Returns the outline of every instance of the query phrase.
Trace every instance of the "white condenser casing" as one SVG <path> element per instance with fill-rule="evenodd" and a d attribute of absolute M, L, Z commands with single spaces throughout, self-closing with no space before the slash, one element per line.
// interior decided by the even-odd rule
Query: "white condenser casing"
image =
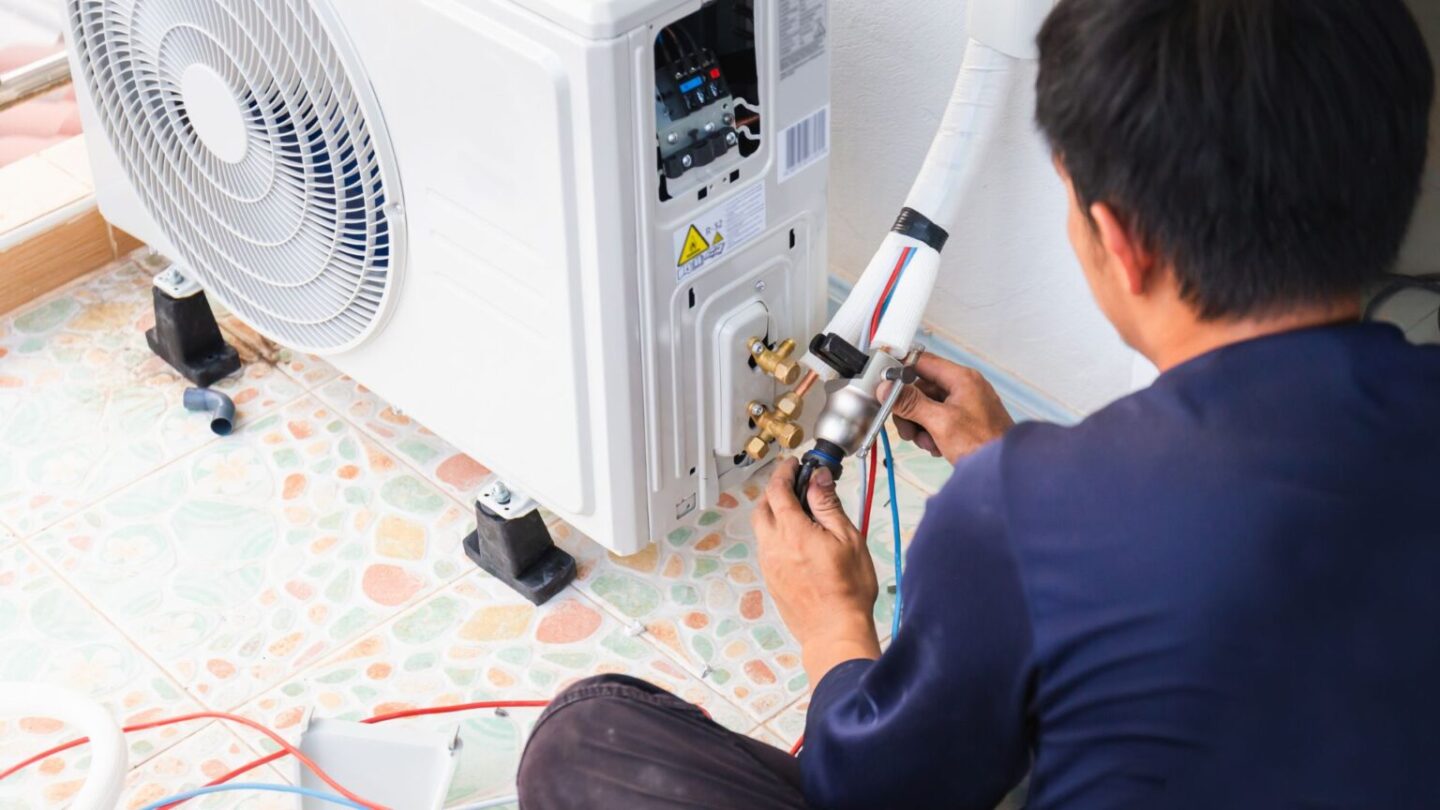
<path fill-rule="evenodd" d="M 103 215 L 173 259 L 213 297 L 279 344 L 316 352 L 591 537 L 621 554 L 636 552 L 761 467 L 743 457 L 749 401 L 773 403 L 784 387 L 748 362 L 747 338 L 806 340 L 824 322 L 829 65 L 825 0 L 184 0 L 65 0 L 71 56 Z M 730 25 L 748 13 L 754 73 L 730 80 L 753 88 L 725 104 L 743 145 L 664 182 L 657 57 L 704 47 L 705 22 L 666 34 L 682 19 L 705 20 L 717 4 Z M 707 246 L 686 245 L 693 224 Z"/>

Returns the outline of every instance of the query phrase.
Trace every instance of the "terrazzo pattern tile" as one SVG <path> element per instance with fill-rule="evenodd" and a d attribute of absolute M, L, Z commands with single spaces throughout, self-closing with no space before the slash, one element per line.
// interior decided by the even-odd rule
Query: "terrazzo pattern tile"
<path fill-rule="evenodd" d="M 182 689 L 22 545 L 11 545 L 0 553 L 0 681 L 41 682 L 69 688 L 102 702 L 122 724 L 132 724 L 202 709 Z M 0 782 L 0 808 L 58 807 L 80 787 L 89 764 L 89 755 L 83 747 L 48 758 Z M 74 731 L 58 721 L 39 714 L 24 717 L 0 716 L 0 761 L 4 767 L 75 736 Z M 130 762 L 139 764 L 176 743 L 195 730 L 175 727 L 130 734 Z"/>
<path fill-rule="evenodd" d="M 765 725 L 782 741 L 784 747 L 788 750 L 804 735 L 806 717 L 810 703 L 809 695 L 791 704 Z"/>
<path fill-rule="evenodd" d="M 419 470 L 432 482 L 465 504 L 471 503 L 491 473 L 486 467 L 460 451 L 347 376 L 343 376 L 318 389 L 318 395 L 338 412 L 367 431 L 389 450 L 403 458 Z"/>
<path fill-rule="evenodd" d="M 389 617 L 397 610 L 472 569 L 458 549 L 467 514 L 312 397 L 247 425 L 226 440 L 206 447 L 31 541 L 74 585 L 205 704 L 213 708 L 233 707 Z"/>
<path fill-rule="evenodd" d="M 570 590 L 538 609 L 484 573 L 474 573 L 401 615 L 398 619 L 366 635 L 325 662 L 246 705 L 241 712 L 287 735 L 295 735 L 308 706 L 321 716 L 357 720 L 382 712 L 493 699 L 547 699 L 575 680 L 601 673 L 623 673 L 645 678 L 705 707 L 719 723 L 743 731 L 751 725 L 741 712 L 623 625 Z M 504 716 L 481 712 L 396 721 L 439 728 L 459 720 L 464 746 L 449 798 L 450 803 L 513 793 L 513 778 L 522 748 L 539 709 L 517 709 Z M 256 744 L 270 751 L 270 743 L 257 739 Z M 248 741 L 253 732 L 241 732 Z"/>
<path fill-rule="evenodd" d="M 49 525 L 213 439 L 207 418 L 183 410 L 180 397 L 188 383 L 148 349 L 143 332 L 153 322 L 148 272 L 127 259 L 0 320 L 0 520 L 22 537 Z M 214 386 L 234 398 L 241 423 L 301 395 L 301 386 L 269 365 L 251 362 L 242 373 Z"/>
<path fill-rule="evenodd" d="M 173 747 L 130 771 L 119 808 L 137 808 L 183 791 L 196 788 L 256 758 L 259 754 L 222 723 L 215 721 Z M 241 792 L 237 791 L 198 797 L 184 806 L 198 810 L 293 810 L 298 806 L 293 796 L 253 791 Z M 243 775 L 243 783 L 286 784 L 285 780 L 273 766 L 263 766 Z"/>
<path fill-rule="evenodd" d="M 765 721 L 809 689 L 796 644 L 784 625 L 763 585 L 756 558 L 750 516 L 764 479 L 750 483 L 740 495 L 724 494 L 716 508 L 702 511 L 695 519 L 637 555 L 622 558 L 609 553 L 562 523 L 552 527 L 557 542 L 579 561 L 578 587 L 621 618 L 644 626 L 648 636 L 736 704 L 743 706 L 755 722 Z M 894 583 L 888 499 L 883 494 L 876 499 L 869 540 L 882 590 L 876 609 L 877 629 L 888 636 L 892 598 L 887 588 Z M 904 481 L 898 483 L 903 534 L 907 539 L 923 504 L 923 493 Z M 858 513 L 858 483 L 842 479 L 841 492 L 852 520 Z"/>

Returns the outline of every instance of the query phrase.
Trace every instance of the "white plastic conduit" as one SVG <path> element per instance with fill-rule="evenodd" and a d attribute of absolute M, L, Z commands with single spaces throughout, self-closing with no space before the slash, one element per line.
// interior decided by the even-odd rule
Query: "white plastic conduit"
<path fill-rule="evenodd" d="M 998 119 L 997 112 L 1004 100 L 1005 75 L 1021 61 L 972 39 L 940 128 L 905 204 L 948 232 L 954 230 L 973 177 L 977 155 L 981 155 Z M 824 330 L 860 346 L 875 305 L 905 247 L 918 249 L 895 292 L 873 344 L 899 357 L 909 352 L 936 283 L 941 255 L 931 246 L 894 232 L 888 234 L 840 310 Z M 805 363 L 825 380 L 834 379 L 835 371 L 818 358 L 808 354 Z"/>
<path fill-rule="evenodd" d="M 76 810 L 109 810 L 117 806 L 128 764 L 128 752 L 122 731 L 106 708 L 78 692 L 52 685 L 31 683 L 0 683 L 0 716 L 41 715 L 61 720 L 89 739 L 90 766 L 83 786 L 71 801 L 70 807 Z"/>

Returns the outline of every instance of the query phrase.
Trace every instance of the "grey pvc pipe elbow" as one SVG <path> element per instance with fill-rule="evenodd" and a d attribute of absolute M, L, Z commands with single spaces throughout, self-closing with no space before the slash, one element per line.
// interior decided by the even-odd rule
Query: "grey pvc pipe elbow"
<path fill-rule="evenodd" d="M 235 406 L 230 397 L 223 393 L 211 389 L 193 388 L 185 389 L 183 396 L 183 404 L 186 409 L 192 411 L 209 411 L 211 416 L 210 429 L 217 435 L 223 436 L 231 433 L 235 420 Z"/>

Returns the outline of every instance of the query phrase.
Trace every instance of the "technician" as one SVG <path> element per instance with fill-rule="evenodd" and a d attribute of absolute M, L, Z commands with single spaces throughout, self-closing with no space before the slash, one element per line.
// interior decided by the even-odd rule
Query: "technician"
<path fill-rule="evenodd" d="M 992 808 L 1028 774 L 1031 808 L 1440 808 L 1440 347 L 1413 348 L 1394 327 L 1360 322 L 1362 292 L 1394 263 L 1416 206 L 1435 80 L 1417 25 L 1399 0 L 1061 0 L 1041 32 L 1037 116 L 1070 194 L 1069 235 L 1098 305 L 1125 341 L 1162 369 L 1157 383 L 1071 427 L 1011 423 L 991 387 L 976 373 L 929 356 L 898 407 L 904 436 L 956 464 L 952 479 L 930 503 L 908 553 L 903 627 L 883 655 L 872 617 L 878 586 L 870 555 L 822 469 L 808 491 L 814 522 L 791 494 L 795 462 L 781 465 L 754 517 L 761 563 L 775 604 L 798 642 L 813 690 L 799 763 L 778 750 L 724 730 L 678 699 L 632 678 L 593 678 L 566 691 L 539 722 L 520 767 L 523 808 Z"/>

